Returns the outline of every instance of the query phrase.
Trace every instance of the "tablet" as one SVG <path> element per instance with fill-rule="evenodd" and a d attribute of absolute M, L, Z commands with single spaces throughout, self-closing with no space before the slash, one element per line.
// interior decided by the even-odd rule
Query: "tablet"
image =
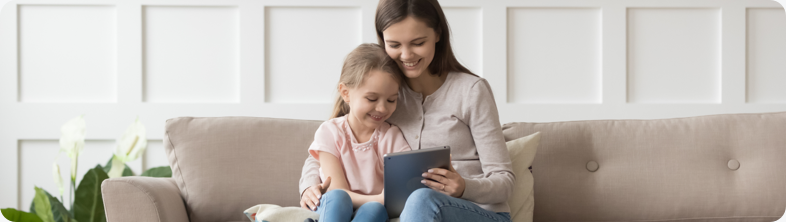
<path fill-rule="evenodd" d="M 427 172 L 428 169 L 437 168 L 449 169 L 450 163 L 450 146 L 445 146 L 409 151 L 384 154 L 384 193 L 385 207 L 390 218 L 398 218 L 402 211 L 409 195 L 418 188 L 429 188 L 420 182 L 423 178 L 422 173 Z"/>

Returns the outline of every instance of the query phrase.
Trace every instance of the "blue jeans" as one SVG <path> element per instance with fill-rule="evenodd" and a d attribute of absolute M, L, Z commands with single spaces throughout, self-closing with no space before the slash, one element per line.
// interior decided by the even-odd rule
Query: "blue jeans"
<path fill-rule="evenodd" d="M 498 213 L 486 210 L 471 202 L 463 199 L 451 197 L 428 188 L 421 188 L 416 190 L 408 197 L 402 213 L 399 220 L 408 222 L 427 221 L 455 221 L 459 222 L 464 221 L 489 222 L 511 222 L 510 214 L 506 212 Z"/>
<path fill-rule="evenodd" d="M 364 222 L 384 222 L 388 220 L 388 215 L 384 206 L 378 202 L 369 202 L 364 204 L 355 211 L 353 211 L 353 205 L 350 197 L 345 190 L 331 190 L 322 195 L 320 199 L 320 203 L 316 211 L 320 216 L 319 222 L 349 222 L 350 220 Z"/>

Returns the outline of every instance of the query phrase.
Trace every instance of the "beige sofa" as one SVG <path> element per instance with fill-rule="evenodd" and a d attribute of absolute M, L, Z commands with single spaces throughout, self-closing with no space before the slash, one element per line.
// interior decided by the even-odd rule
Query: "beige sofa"
<path fill-rule="evenodd" d="M 540 123 L 509 123 L 504 126 L 505 140 L 512 140 L 538 131 L 542 132 L 541 143 L 533 164 L 535 199 L 534 221 L 773 221 L 779 219 L 786 208 L 786 112 L 780 113 L 720 115 L 660 120 L 610 120 Z M 307 148 L 320 121 L 293 120 L 250 117 L 229 117 L 207 118 L 182 117 L 167 120 L 164 141 L 174 178 L 129 177 L 106 180 L 102 185 L 107 221 L 247 221 L 241 211 L 255 204 L 265 203 L 292 206 L 298 206 L 298 183 Z"/>

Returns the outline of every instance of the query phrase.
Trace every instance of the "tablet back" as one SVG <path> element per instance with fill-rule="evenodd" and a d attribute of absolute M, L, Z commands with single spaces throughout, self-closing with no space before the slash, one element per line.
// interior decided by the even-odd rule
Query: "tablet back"
<path fill-rule="evenodd" d="M 432 168 L 440 168 L 449 169 L 450 164 L 450 147 L 448 146 L 430 148 L 403 152 L 386 154 L 384 157 L 384 190 L 385 206 L 390 218 L 397 218 L 401 213 L 408 197 L 413 191 L 419 188 L 428 188 L 419 181 L 424 179 L 421 174 Z"/>

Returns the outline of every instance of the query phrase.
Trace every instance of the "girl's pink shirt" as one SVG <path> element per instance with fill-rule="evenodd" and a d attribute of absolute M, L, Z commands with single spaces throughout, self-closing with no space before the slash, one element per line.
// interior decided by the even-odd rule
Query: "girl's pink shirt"
<path fill-rule="evenodd" d="M 383 155 L 390 153 L 412 150 L 397 126 L 384 122 L 375 130 L 369 141 L 362 143 L 357 142 L 345 116 L 344 116 L 325 121 L 316 131 L 314 141 L 309 148 L 309 154 L 319 161 L 319 155 L 320 151 L 329 153 L 337 157 L 342 165 L 343 170 L 349 186 L 349 190 L 360 194 L 369 195 L 380 194 L 384 187 L 383 178 L 384 180 Z M 320 176 L 324 182 L 325 178 L 320 167 Z"/>

